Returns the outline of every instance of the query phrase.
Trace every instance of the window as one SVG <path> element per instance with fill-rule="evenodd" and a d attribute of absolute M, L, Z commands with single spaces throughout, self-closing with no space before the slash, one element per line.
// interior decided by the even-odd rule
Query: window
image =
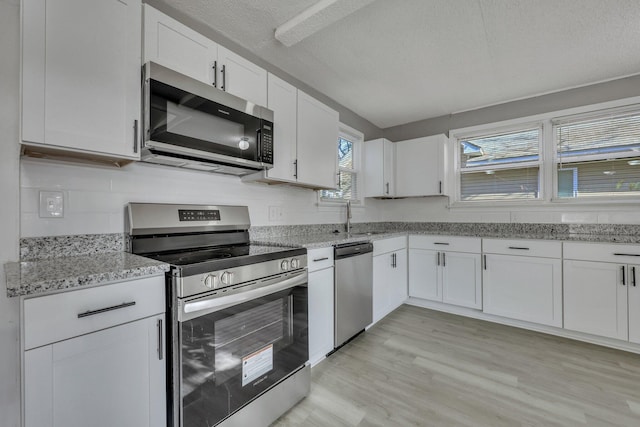
<path fill-rule="evenodd" d="M 358 175 L 360 149 L 363 139 L 363 134 L 345 125 L 341 124 L 337 144 L 338 176 L 338 188 L 335 190 L 324 190 L 320 191 L 320 197 L 322 201 L 350 201 L 353 203 L 360 203 Z"/>
<path fill-rule="evenodd" d="M 618 110 L 594 116 L 554 120 L 554 135 L 556 144 L 557 182 L 556 194 L 559 199 L 578 198 L 587 198 L 597 196 L 619 197 L 632 195 L 640 196 L 640 111 L 622 111 Z"/>
<path fill-rule="evenodd" d="M 538 199 L 540 195 L 540 146 L 541 126 L 503 132 L 487 134 L 478 136 L 458 138 L 460 194 L 459 201 L 478 201 L 524 199 Z"/>

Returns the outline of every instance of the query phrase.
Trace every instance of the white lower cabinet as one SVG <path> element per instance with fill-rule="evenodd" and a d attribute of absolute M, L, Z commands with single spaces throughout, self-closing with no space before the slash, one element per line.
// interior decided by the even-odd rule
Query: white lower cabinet
<path fill-rule="evenodd" d="M 640 265 L 634 264 L 640 255 L 640 247 L 636 245 L 578 243 L 565 243 L 564 280 L 564 325 L 566 329 L 617 339 L 640 343 L 640 292 L 638 288 L 638 275 L 640 271 Z"/>
<path fill-rule="evenodd" d="M 24 300 L 24 335 L 33 339 L 34 347 L 24 351 L 23 378 L 24 400 L 24 427 L 31 427 L 110 427 L 114 426 L 133 427 L 166 426 L 166 389 L 164 291 L 164 277 L 157 277 Z M 84 328 L 88 333 L 59 340 L 55 337 L 59 328 L 46 324 L 47 318 L 63 317 L 62 327 L 75 331 Z M 105 293 L 112 285 L 119 302 L 115 304 L 101 302 Z M 157 293 L 150 298 L 151 303 L 142 301 L 149 290 Z M 130 322 L 131 312 L 144 317 Z M 72 316 L 56 316 L 56 313 L 72 313 Z M 70 303 L 65 302 L 65 295 L 71 295 Z M 112 308 L 107 311 L 99 311 L 105 308 Z M 122 322 L 116 319 L 122 315 Z"/>
<path fill-rule="evenodd" d="M 479 238 L 440 236 L 409 236 L 409 295 L 413 297 L 477 309 L 482 309 L 481 258 L 480 254 L 481 242 Z"/>
<path fill-rule="evenodd" d="M 406 237 L 402 236 L 373 242 L 374 246 L 373 261 L 373 323 L 378 321 L 390 313 L 405 302 L 408 296 L 407 285 L 407 260 Z"/>
<path fill-rule="evenodd" d="M 551 326 L 562 327 L 562 292 L 561 253 L 562 243 L 536 241 L 485 239 L 483 243 L 484 258 L 483 279 L 483 312 L 491 314 Z"/>
<path fill-rule="evenodd" d="M 308 266 L 309 270 L 308 283 L 308 317 L 309 339 L 309 359 L 312 366 L 324 359 L 327 353 L 331 352 L 334 347 L 334 279 L 333 256 L 333 247 L 308 250 Z"/>

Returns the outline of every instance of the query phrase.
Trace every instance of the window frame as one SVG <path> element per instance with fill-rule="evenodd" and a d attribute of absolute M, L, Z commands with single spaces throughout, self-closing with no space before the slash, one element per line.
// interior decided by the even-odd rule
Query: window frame
<path fill-rule="evenodd" d="M 322 196 L 323 190 L 317 191 L 318 204 L 326 206 L 341 206 L 350 200 L 353 206 L 364 206 L 364 183 L 362 177 L 362 155 L 364 140 L 364 133 L 343 123 L 339 123 L 338 134 L 336 138 L 336 173 L 339 177 L 341 171 L 354 174 L 356 178 L 357 188 L 357 198 L 354 199 L 346 199 L 326 198 Z M 343 138 L 353 143 L 353 168 L 351 169 L 339 166 L 338 150 L 337 143 L 339 138 Z"/>
<path fill-rule="evenodd" d="M 453 209 L 485 208 L 506 207 L 522 208 L 538 206 L 563 206 L 570 205 L 574 206 L 591 205 L 596 207 L 634 204 L 640 203 L 640 195 L 600 196 L 592 196 L 584 198 L 578 198 L 558 197 L 558 180 L 557 161 L 559 157 L 556 144 L 555 123 L 561 120 L 597 118 L 606 115 L 611 115 L 611 111 L 617 110 L 621 113 L 635 111 L 640 112 L 640 95 L 616 100 L 565 109 L 496 122 L 449 130 L 448 151 L 452 154 L 447 162 L 453 166 L 445 178 L 452 185 L 453 191 L 449 200 L 448 208 Z M 542 127 L 541 133 L 540 172 L 540 197 L 536 199 L 518 199 L 506 200 L 494 199 L 485 201 L 469 200 L 461 200 L 460 159 L 457 154 L 459 139 L 507 132 L 511 130 L 523 130 L 534 123 L 540 123 Z"/>

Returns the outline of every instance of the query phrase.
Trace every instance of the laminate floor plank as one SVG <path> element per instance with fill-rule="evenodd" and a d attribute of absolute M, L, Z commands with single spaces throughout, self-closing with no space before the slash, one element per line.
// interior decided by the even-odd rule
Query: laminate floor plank
<path fill-rule="evenodd" d="M 640 427 L 640 355 L 488 322 L 404 305 L 312 369 L 312 386 L 310 395 L 273 424 L 277 427 L 310 426 L 379 427 L 388 426 L 535 427 L 593 426 L 626 427 Z"/>

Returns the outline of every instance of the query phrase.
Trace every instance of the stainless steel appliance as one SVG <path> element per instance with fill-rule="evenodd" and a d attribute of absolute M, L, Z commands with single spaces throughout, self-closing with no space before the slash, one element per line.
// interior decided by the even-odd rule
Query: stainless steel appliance
<path fill-rule="evenodd" d="M 144 65 L 144 83 L 143 140 L 141 160 L 153 163 L 242 176 L 256 171 L 273 167 L 273 111 L 254 104 L 211 86 L 151 62 Z"/>
<path fill-rule="evenodd" d="M 373 291 L 373 271 L 372 258 L 373 244 L 369 242 L 357 242 L 334 246 L 335 278 L 335 339 L 334 347 L 339 347 L 361 332 L 372 323 L 373 303 L 372 299 Z"/>
<path fill-rule="evenodd" d="M 266 426 L 308 394 L 310 386 L 310 370 L 308 362 L 308 323 L 307 262 L 306 249 L 250 245 L 248 230 L 250 225 L 247 207 L 232 206 L 150 204 L 130 203 L 128 207 L 129 241 L 131 252 L 170 263 L 171 268 L 166 277 L 168 312 L 173 324 L 167 328 L 170 357 L 168 396 L 170 410 L 170 427 L 248 426 Z"/>

